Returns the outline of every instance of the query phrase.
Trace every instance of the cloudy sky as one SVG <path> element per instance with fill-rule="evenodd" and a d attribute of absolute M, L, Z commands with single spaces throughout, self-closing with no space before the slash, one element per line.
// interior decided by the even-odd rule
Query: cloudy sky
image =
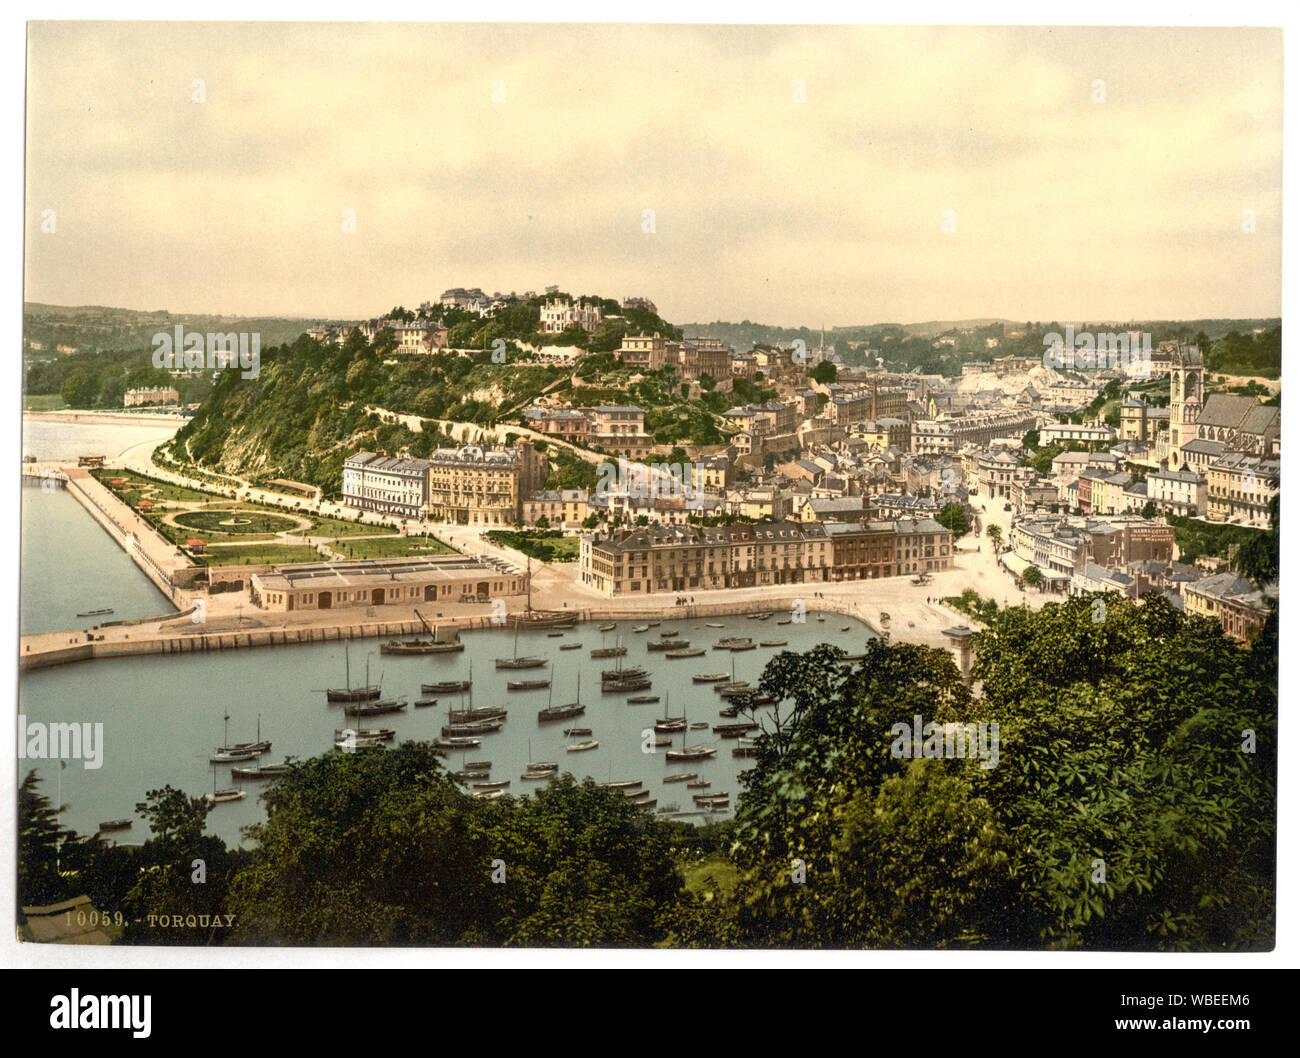
<path fill-rule="evenodd" d="M 359 317 L 435 297 L 448 286 L 650 296 L 670 321 L 742 320 L 814 326 L 979 317 L 1079 320 L 1281 315 L 1282 34 L 1274 30 L 912 29 L 663 26 L 35 23 L 29 24 L 26 299 L 189 312 Z"/>

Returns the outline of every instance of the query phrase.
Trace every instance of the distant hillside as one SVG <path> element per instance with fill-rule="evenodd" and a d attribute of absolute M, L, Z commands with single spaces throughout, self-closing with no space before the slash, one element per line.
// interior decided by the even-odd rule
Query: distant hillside
<path fill-rule="evenodd" d="M 24 306 L 24 337 L 28 346 L 34 342 L 41 346 L 41 350 L 27 350 L 29 358 L 45 359 L 57 354 L 60 345 L 90 354 L 106 351 L 143 351 L 152 349 L 153 336 L 160 331 L 170 331 L 179 324 L 189 331 L 239 331 L 260 333 L 263 348 L 294 340 L 309 324 L 303 319 L 276 317 L 249 317 L 229 315 L 174 313 L 164 310 L 146 311 L 98 306 L 58 306 L 27 302 Z"/>

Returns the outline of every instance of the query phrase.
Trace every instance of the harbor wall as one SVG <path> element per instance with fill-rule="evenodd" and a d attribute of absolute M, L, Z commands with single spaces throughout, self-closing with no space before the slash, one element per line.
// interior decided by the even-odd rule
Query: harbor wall
<path fill-rule="evenodd" d="M 419 619 L 396 621 L 370 621 L 265 629 L 212 631 L 184 630 L 132 640 L 95 641 L 20 655 L 20 671 L 31 671 L 76 661 L 158 654 L 170 655 L 246 649 L 270 646 L 290 646 L 351 639 L 421 637 L 428 633 Z M 854 613 L 851 604 L 839 600 L 792 597 L 675 607 L 646 608 L 639 610 L 593 609 L 550 611 L 551 615 L 572 616 L 580 622 L 672 620 L 728 616 L 745 613 L 791 611 L 796 598 L 803 600 L 810 616 L 823 612 L 848 616 L 865 624 L 874 634 L 879 634 L 873 626 Z M 438 628 L 453 627 L 462 631 L 502 629 L 504 625 L 489 615 L 438 618 Z"/>

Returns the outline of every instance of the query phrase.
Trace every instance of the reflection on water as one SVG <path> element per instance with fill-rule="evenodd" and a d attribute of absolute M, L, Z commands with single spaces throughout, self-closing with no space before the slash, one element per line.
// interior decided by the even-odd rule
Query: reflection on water
<path fill-rule="evenodd" d="M 711 731 L 724 704 L 709 684 L 693 683 L 694 673 L 725 672 L 755 683 L 776 647 L 733 653 L 711 649 L 723 635 L 789 640 L 786 649 L 801 650 L 828 641 L 854 653 L 863 651 L 869 629 L 836 615 L 819 624 L 814 613 L 805 624 L 778 625 L 784 614 L 763 622 L 737 617 L 708 619 L 722 628 L 706 627 L 704 619 L 665 619 L 660 627 L 633 634 L 634 622 L 620 622 L 615 632 L 602 633 L 588 623 L 555 639 L 540 629 L 519 634 L 519 653 L 547 656 L 546 669 L 512 672 L 495 670 L 494 660 L 514 653 L 513 631 L 465 632 L 466 651 L 453 655 L 396 657 L 377 654 L 378 640 L 353 640 L 349 648 L 353 683 L 364 681 L 366 662 L 388 696 L 421 697 L 420 683 L 473 678 L 466 704 L 507 706 L 509 718 L 501 732 L 483 737 L 481 748 L 451 755 L 447 763 L 456 771 L 466 761 L 491 760 L 491 780 L 510 780 L 509 794 L 526 793 L 538 784 L 519 778 L 529 761 L 555 761 L 564 770 L 601 781 L 641 779 L 661 808 L 672 801 L 688 812 L 695 792 L 740 793 L 736 776 L 752 762 L 731 755 L 736 743 Z M 35 763 L 47 794 L 68 805 L 62 822 L 85 834 L 107 819 L 129 816 L 146 791 L 170 784 L 195 795 L 214 789 L 209 754 L 225 739 L 223 714 L 230 713 L 229 741 L 253 741 L 257 732 L 273 743 L 265 762 L 332 752 L 333 731 L 349 726 L 341 705 L 327 705 L 324 689 L 345 683 L 343 642 L 196 655 L 100 660 L 35 672 L 20 681 L 20 706 L 28 721 L 104 723 L 104 766 L 92 771 L 73 761 L 61 773 L 56 761 L 20 761 L 20 775 Z M 688 765 L 666 763 L 662 751 L 643 753 L 643 734 L 659 717 L 684 715 L 691 722 L 708 722 L 710 730 L 688 732 L 688 741 L 717 747 L 714 759 Z M 590 659 L 589 650 L 621 640 L 629 649 L 623 665 L 649 668 L 653 687 L 634 694 L 660 697 L 659 703 L 628 705 L 631 693 L 601 694 L 600 672 L 618 662 Z M 462 695 L 442 696 L 437 705 L 366 720 L 364 725 L 395 728 L 398 740 L 438 738 L 449 708 L 461 705 Z M 239 828 L 264 817 L 258 795 L 266 784 L 250 780 L 245 800 L 215 807 L 208 828 L 231 844 L 239 839 Z M 669 630 L 709 651 L 702 657 L 673 660 L 647 650 L 646 642 Z M 577 699 L 580 673 L 582 718 L 539 725 L 537 710 Z M 565 727 L 590 727 L 598 749 L 567 753 Z M 707 792 L 661 782 L 665 773 L 693 771 L 712 784 Z M 550 679 L 550 689 L 508 692 L 507 679 Z M 141 842 L 148 834 L 138 818 L 132 830 L 112 835 L 122 842 Z M 229 764 L 217 767 L 215 781 L 223 789 L 232 785 Z M 583 649 L 561 652 L 560 645 L 576 642 Z"/>

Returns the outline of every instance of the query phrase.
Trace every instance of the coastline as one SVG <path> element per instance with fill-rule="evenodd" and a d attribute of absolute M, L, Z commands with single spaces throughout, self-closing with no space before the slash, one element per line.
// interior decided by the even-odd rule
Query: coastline
<path fill-rule="evenodd" d="M 191 417 L 178 414 L 164 414 L 156 412 L 136 414 L 124 412 L 70 410 L 60 411 L 23 411 L 22 415 L 24 420 L 79 424 L 169 426 L 183 426 Z"/>

